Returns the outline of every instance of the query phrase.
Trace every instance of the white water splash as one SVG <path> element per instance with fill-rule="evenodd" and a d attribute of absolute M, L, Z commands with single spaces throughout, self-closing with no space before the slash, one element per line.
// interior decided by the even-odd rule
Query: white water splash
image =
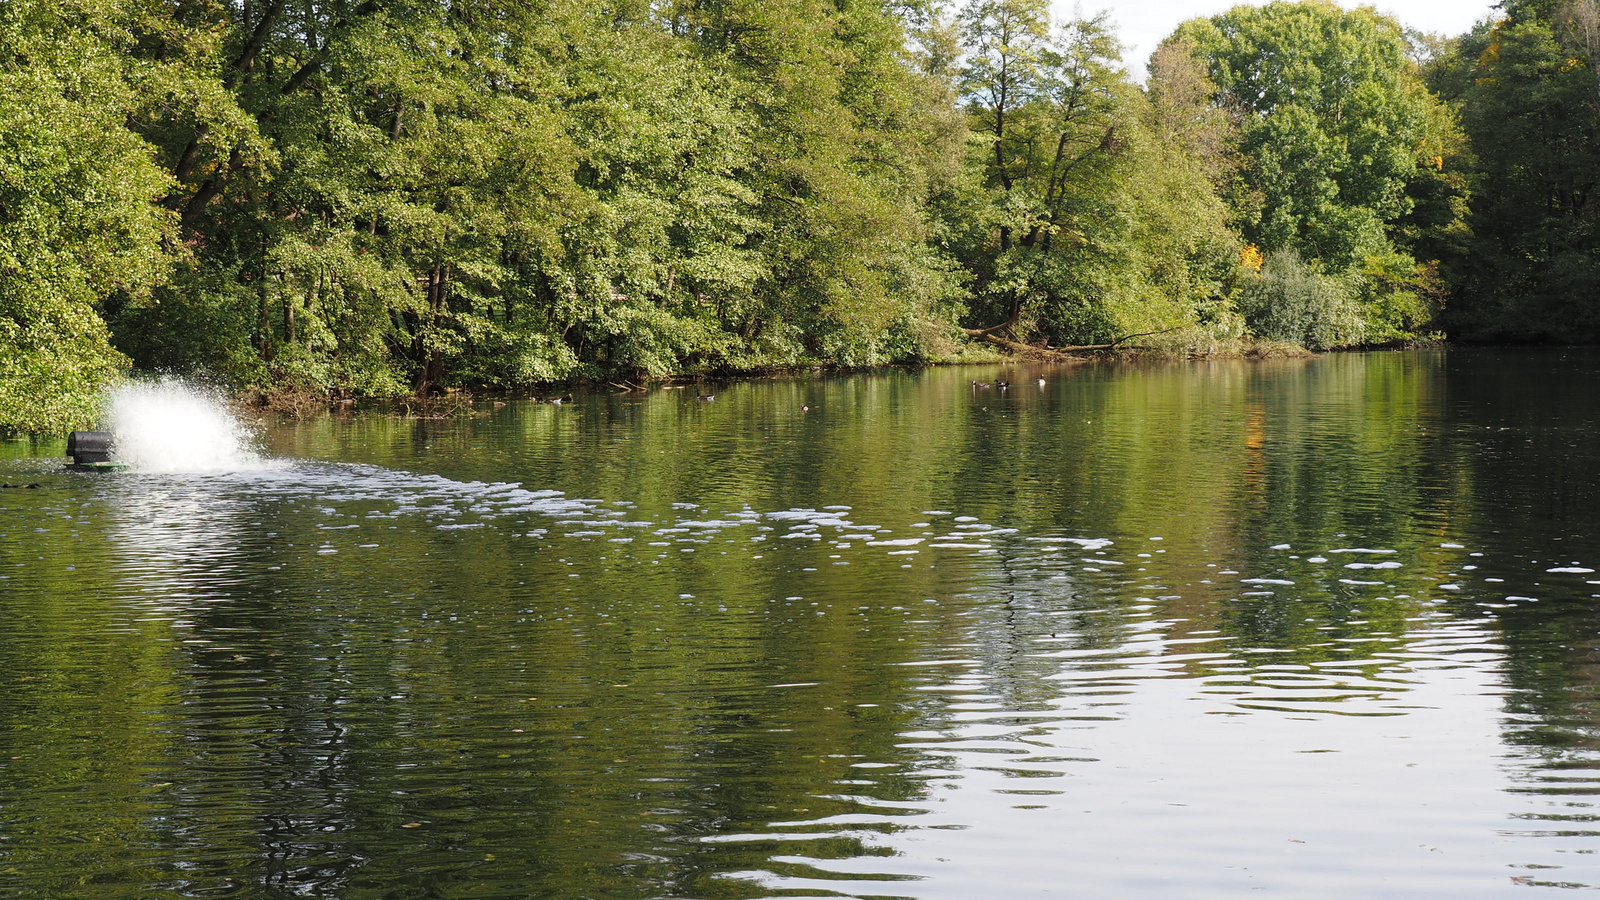
<path fill-rule="evenodd" d="M 115 458 L 134 471 L 156 473 L 213 473 L 266 469 L 268 461 L 249 447 L 249 433 L 227 409 L 220 396 L 174 378 L 156 381 L 127 383 L 113 391 L 107 402 L 106 425 L 115 437 Z"/>

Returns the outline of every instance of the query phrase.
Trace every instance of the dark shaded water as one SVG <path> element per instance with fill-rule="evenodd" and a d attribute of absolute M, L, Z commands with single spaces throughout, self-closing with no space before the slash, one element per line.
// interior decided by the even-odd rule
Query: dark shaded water
<path fill-rule="evenodd" d="M 0 444 L 0 480 L 42 487 L 0 490 L 0 894 L 36 897 L 643 898 L 1088 896 L 1492 896 L 1600 885 L 1596 679 L 1600 677 L 1600 353 L 1338 354 L 1310 361 L 948 371 L 730 385 L 708 404 L 686 391 L 581 398 L 560 408 L 514 403 L 472 420 L 418 421 L 359 415 L 268 428 L 269 467 L 221 475 L 65 474 L 56 445 Z"/>

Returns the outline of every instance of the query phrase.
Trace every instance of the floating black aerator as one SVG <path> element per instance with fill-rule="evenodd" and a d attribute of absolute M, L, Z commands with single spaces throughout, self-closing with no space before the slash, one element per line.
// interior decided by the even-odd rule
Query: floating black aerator
<path fill-rule="evenodd" d="M 68 454 L 73 460 L 72 465 L 87 468 L 109 468 L 120 467 L 112 458 L 114 447 L 114 439 L 112 434 L 108 432 L 77 431 L 70 434 L 68 442 Z"/>

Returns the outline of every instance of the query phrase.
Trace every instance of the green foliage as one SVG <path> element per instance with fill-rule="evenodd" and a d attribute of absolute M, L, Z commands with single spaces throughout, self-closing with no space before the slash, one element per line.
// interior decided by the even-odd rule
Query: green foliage
<path fill-rule="evenodd" d="M 293 380 L 310 389 L 378 393 L 478 384 L 513 387 L 572 378 L 638 378 L 691 370 L 829 361 L 859 364 L 930 355 L 956 315 L 960 273 L 928 245 L 923 208 L 938 182 L 949 183 L 961 137 L 941 77 L 914 71 L 904 22 L 876 4 L 767 3 L 601 8 L 575 3 L 528 4 L 481 0 L 468 4 L 270 3 L 220 11 L 191 41 L 222 86 L 141 125 L 162 151 L 180 185 L 169 197 L 196 249 L 194 265 L 168 291 L 119 311 L 117 332 L 141 365 L 203 368 L 242 385 Z"/>
<path fill-rule="evenodd" d="M 1429 330 L 1451 286 L 1450 324 L 1469 336 L 1597 337 L 1594 185 L 1600 112 L 1600 6 L 1593 0 L 1507 4 L 1508 19 L 1453 42 L 1412 42 L 1390 18 L 1317 0 L 1243 8 L 1183 25 L 1152 57 L 1147 89 L 1130 83 L 1105 16 L 1051 23 L 1043 0 L 878 3 L 861 0 L 577 3 L 572 0 L 258 0 L 242 4 L 16 0 L 0 15 L 0 335 L 0 427 L 57 430 L 92 419 L 99 387 L 129 361 L 239 386 L 374 395 L 804 365 L 930 361 L 960 354 L 964 328 L 1060 347 L 1176 330 L 1196 339 L 1237 335 L 1244 305 L 1254 326 L 1322 346 L 1407 340 Z M 1258 284 L 1235 273 L 1246 242 L 1281 254 Z"/>
<path fill-rule="evenodd" d="M 121 125 L 140 101 L 120 55 L 129 42 L 126 11 L 118 4 L 19 1 L 0 6 L 0 130 L 0 428 L 60 432 L 92 423 L 98 412 L 100 388 L 120 371 L 126 359 L 112 347 L 98 309 L 106 301 L 140 295 L 164 276 L 166 259 L 161 247 L 170 218 L 155 202 L 167 184 L 145 145 Z"/>
<path fill-rule="evenodd" d="M 1414 289 L 1461 238 L 1466 189 L 1460 174 L 1443 172 L 1446 158 L 1456 162 L 1460 139 L 1451 113 L 1424 86 L 1405 33 L 1398 23 L 1368 7 L 1346 11 L 1326 0 L 1292 3 L 1279 0 L 1261 7 L 1237 7 L 1224 14 L 1183 24 L 1174 37 L 1206 61 L 1220 107 L 1237 111 L 1242 165 L 1229 192 L 1234 220 L 1246 239 L 1268 251 L 1287 250 L 1360 287 L 1370 339 L 1405 339 L 1418 335 L 1434 317 L 1433 294 Z M 1315 340 L 1349 342 L 1338 329 Z"/>
<path fill-rule="evenodd" d="M 1444 292 L 1437 268 L 1420 266 L 1408 255 L 1400 253 L 1367 256 L 1359 272 L 1350 276 L 1357 294 L 1363 327 L 1362 340 L 1373 345 L 1406 342 L 1425 334 L 1437 316 Z"/>
<path fill-rule="evenodd" d="M 1219 102 L 1241 112 L 1241 150 L 1246 160 L 1242 188 L 1261 194 L 1260 214 L 1241 222 L 1245 237 L 1269 250 L 1292 249 L 1341 269 L 1357 264 L 1365 255 L 1387 249 L 1386 226 L 1410 210 L 1404 187 L 1416 171 L 1432 102 L 1407 57 L 1408 47 L 1399 24 L 1366 8 L 1346 12 L 1330 2 L 1280 2 L 1258 8 L 1242 6 L 1214 18 L 1187 22 L 1177 33 L 1207 59 Z"/>
<path fill-rule="evenodd" d="M 1313 264 L 1305 263 L 1294 250 L 1277 250 L 1267 254 L 1260 272 L 1243 274 L 1237 290 L 1238 309 L 1255 335 L 1263 339 L 1298 344 L 1314 351 L 1354 345 L 1364 339 L 1366 327 L 1352 287 L 1347 279 L 1323 273 Z"/>
<path fill-rule="evenodd" d="M 267 367 L 253 345 L 254 319 L 247 313 L 254 310 L 259 290 L 240 279 L 237 265 L 231 268 L 179 269 L 171 283 L 156 291 L 149 302 L 127 304 L 112 320 L 117 346 L 148 368 L 171 372 L 204 372 L 229 375 L 236 384 L 265 384 L 268 379 Z"/>
<path fill-rule="evenodd" d="M 1470 236 L 1445 272 L 1460 294 L 1448 320 L 1453 332 L 1475 339 L 1592 341 L 1600 338 L 1600 307 L 1593 299 L 1600 290 L 1600 253 L 1596 252 L 1600 212 L 1592 196 L 1600 173 L 1600 94 L 1594 31 L 1584 29 L 1585 14 L 1593 23 L 1600 15 L 1593 2 L 1566 4 L 1516 4 L 1509 19 L 1482 27 L 1461 40 L 1435 66 L 1436 83 L 1458 105 L 1474 150 L 1476 173 Z"/>
<path fill-rule="evenodd" d="M 1063 344 L 1107 342 L 1131 334 L 1197 324 L 1200 309 L 1221 290 L 1221 274 L 1238 241 L 1225 227 L 1225 211 L 1211 180 L 1217 173 L 1204 130 L 1165 130 L 1165 122 L 1179 121 L 1205 106 L 1209 97 L 1176 90 L 1143 94 L 1129 83 L 1119 61 L 1120 50 L 1103 17 L 1068 21 L 1046 37 L 1041 6 L 993 1 L 969 5 L 963 18 L 973 55 L 962 80 L 975 133 L 971 154 L 973 197 L 961 211 L 971 223 L 962 232 L 958 255 L 976 274 L 968 321 L 977 328 L 999 323 L 1020 338 Z"/>

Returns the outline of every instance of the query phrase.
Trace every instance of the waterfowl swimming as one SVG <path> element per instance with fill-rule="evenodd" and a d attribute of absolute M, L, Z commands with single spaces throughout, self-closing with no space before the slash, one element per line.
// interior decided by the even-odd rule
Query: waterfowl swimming
<path fill-rule="evenodd" d="M 714 401 L 716 395 L 712 394 L 702 394 L 697 396 L 697 399 L 703 402 L 709 402 Z"/>

